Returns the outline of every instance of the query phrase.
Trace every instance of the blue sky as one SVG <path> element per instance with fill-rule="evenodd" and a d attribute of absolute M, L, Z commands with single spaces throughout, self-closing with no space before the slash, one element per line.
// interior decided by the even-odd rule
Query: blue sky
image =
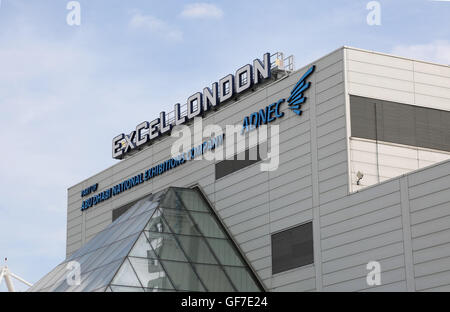
<path fill-rule="evenodd" d="M 0 157 L 0 259 L 8 257 L 11 270 L 31 282 L 35 282 L 65 258 L 67 188 L 117 162 L 111 158 L 111 139 L 119 133 L 130 131 L 142 120 L 151 120 L 162 110 L 171 110 L 174 103 L 185 101 L 187 97 L 266 52 L 282 52 L 295 55 L 297 68 L 344 45 L 450 64 L 450 2 L 421 0 L 381 0 L 381 26 L 369 26 L 366 21 L 368 0 L 266 1 L 218 1 L 210 2 L 129 0 L 81 0 L 81 26 L 69 26 L 66 22 L 68 0 L 0 0 L 0 141 L 3 150 Z M 3 282 L 0 291 L 5 290 Z"/>

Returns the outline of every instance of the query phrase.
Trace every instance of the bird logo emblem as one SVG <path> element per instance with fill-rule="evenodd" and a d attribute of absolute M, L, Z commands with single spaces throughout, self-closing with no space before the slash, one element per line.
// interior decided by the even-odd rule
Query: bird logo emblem
<path fill-rule="evenodd" d="M 290 97 L 287 100 L 289 107 L 292 111 L 298 115 L 302 115 L 301 104 L 305 102 L 307 98 L 303 95 L 303 92 L 307 90 L 311 85 L 311 82 L 306 82 L 306 79 L 313 73 L 315 69 L 315 65 L 314 65 L 308 69 L 306 73 L 302 76 L 293 89 L 292 89 Z"/>

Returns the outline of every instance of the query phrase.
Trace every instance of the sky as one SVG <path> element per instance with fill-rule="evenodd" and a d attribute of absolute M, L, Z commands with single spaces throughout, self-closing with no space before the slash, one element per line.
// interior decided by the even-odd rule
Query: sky
<path fill-rule="evenodd" d="M 66 17 L 76 11 L 67 8 L 68 0 L 0 0 L 0 141 L 3 147 L 0 156 L 0 267 L 7 256 L 10 270 L 33 284 L 65 258 L 67 191 L 69 187 L 116 163 L 111 156 L 111 140 L 119 133 L 129 133 L 142 120 L 152 120 L 162 111 L 171 111 L 175 103 L 186 101 L 187 97 L 268 52 L 282 51 L 287 55 L 294 54 L 297 69 L 344 45 L 442 63 L 450 65 L 450 1 L 408 0 L 379 0 L 381 25 L 369 25 L 366 18 L 374 9 L 366 9 L 370 1 L 364 0 L 266 1 L 262 0 L 222 1 L 80 0 L 80 25 L 69 25 Z M 16 289 L 23 291 L 28 287 L 16 284 Z M 6 291 L 4 281 L 0 286 L 0 291 Z"/>

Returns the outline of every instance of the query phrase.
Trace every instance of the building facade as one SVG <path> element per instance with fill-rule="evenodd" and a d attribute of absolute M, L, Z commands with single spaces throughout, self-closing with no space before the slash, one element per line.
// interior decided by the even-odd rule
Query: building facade
<path fill-rule="evenodd" d="M 238 71 L 235 77 L 237 89 L 253 76 L 255 85 L 226 99 L 203 115 L 201 130 L 196 129 L 193 122 L 186 123 L 194 135 L 209 125 L 238 125 L 242 131 L 236 135 L 248 138 L 257 125 L 278 126 L 279 158 L 275 168 L 264 170 L 265 156 L 274 151 L 271 136 L 268 142 L 247 145 L 246 157 L 254 150 L 261 152 L 255 158 L 219 160 L 194 159 L 175 165 L 171 150 L 177 139 L 160 130 L 184 114 L 175 112 L 175 119 L 161 115 L 158 138 L 141 146 L 113 166 L 69 188 L 68 195 L 66 255 L 68 259 L 129 210 L 141 199 L 172 187 L 193 188 L 205 197 L 216 217 L 261 289 L 268 291 L 450 291 L 450 66 L 436 64 L 347 47 L 343 47 L 295 71 L 285 71 L 279 66 L 272 66 L 270 77 L 258 76 L 257 66 L 263 71 L 265 62 L 255 63 L 247 78 Z M 132 135 L 119 137 L 113 144 L 113 153 L 141 138 Z M 375 261 L 380 265 L 380 283 L 371 284 L 367 279 L 371 269 L 368 264 Z M 201 144 L 214 150 L 231 139 L 226 134 L 211 145 L 211 139 L 202 138 Z M 226 84 L 219 84 L 220 96 L 226 95 Z M 198 94 L 196 105 L 202 105 Z"/>

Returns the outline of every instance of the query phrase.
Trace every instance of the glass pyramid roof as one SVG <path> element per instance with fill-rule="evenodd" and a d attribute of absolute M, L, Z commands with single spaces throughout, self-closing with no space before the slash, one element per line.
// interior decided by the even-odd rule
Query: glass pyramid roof
<path fill-rule="evenodd" d="M 263 291 L 263 288 L 216 217 L 213 210 L 198 190 L 171 187 L 156 194 L 149 195 L 135 204 L 116 220 L 30 288 L 29 291 L 83 292 L 100 291 L 114 292 L 175 291 Z M 75 282 L 73 270 L 74 264 L 79 267 L 79 283 Z"/>

